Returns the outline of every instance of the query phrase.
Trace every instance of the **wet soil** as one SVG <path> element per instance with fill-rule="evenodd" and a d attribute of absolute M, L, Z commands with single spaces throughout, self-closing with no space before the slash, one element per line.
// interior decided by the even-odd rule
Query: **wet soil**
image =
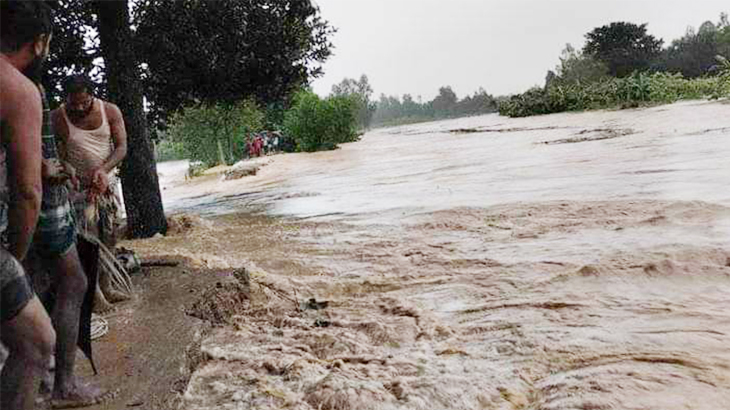
<path fill-rule="evenodd" d="M 205 322 L 186 314 L 186 308 L 201 294 L 201 290 L 228 278 L 228 272 L 204 271 L 183 267 L 144 268 L 142 272 L 134 277 L 136 293 L 134 300 L 118 305 L 117 311 L 104 316 L 109 325 L 109 333 L 93 343 L 94 355 L 99 375 L 95 377 L 84 357 L 79 356 L 80 376 L 106 389 L 119 391 L 115 400 L 93 408 L 121 410 L 131 408 L 150 409 L 174 409 L 179 405 L 179 393 L 185 390 L 190 373 L 187 364 L 194 364 L 194 349 L 209 327 Z"/>

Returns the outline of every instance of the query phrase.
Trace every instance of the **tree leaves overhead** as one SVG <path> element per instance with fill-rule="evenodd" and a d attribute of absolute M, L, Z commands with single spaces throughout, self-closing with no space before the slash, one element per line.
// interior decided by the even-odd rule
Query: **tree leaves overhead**
<path fill-rule="evenodd" d="M 101 56 L 95 29 L 97 20 L 91 9 L 89 1 L 77 0 L 55 0 L 47 2 L 55 9 L 53 33 L 49 56 L 45 66 L 47 70 L 42 79 L 52 105 L 59 102 L 61 97 L 61 86 L 65 78 L 70 74 L 91 74 L 97 82 L 101 82 L 103 77 L 98 66 L 94 66 L 94 61 Z"/>
<path fill-rule="evenodd" d="M 331 54 L 330 36 L 335 30 L 319 16 L 319 10 L 308 0 L 221 0 L 213 1 L 191 0 L 141 0 L 134 11 L 138 54 L 146 69 L 144 81 L 153 112 L 162 119 L 182 106 L 192 103 L 234 102 L 251 97 L 264 104 L 284 100 L 296 89 L 322 74 L 321 65 Z"/>

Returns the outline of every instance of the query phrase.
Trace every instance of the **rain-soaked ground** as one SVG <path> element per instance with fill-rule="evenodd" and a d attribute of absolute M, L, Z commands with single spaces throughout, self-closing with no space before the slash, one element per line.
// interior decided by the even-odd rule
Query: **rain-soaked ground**
<path fill-rule="evenodd" d="M 184 162 L 159 165 L 167 211 L 186 213 L 187 234 L 132 243 L 144 256 L 179 254 L 198 266 L 238 272 L 197 303 L 222 300 L 244 268 L 251 274 L 251 294 L 233 297 L 240 302 L 203 340 L 199 362 L 184 395 L 184 409 L 653 409 L 730 409 L 730 104 L 714 102 L 689 102 L 647 109 L 555 115 L 511 120 L 495 115 L 378 130 L 337 151 L 268 157 L 257 176 L 224 182 L 213 176 L 184 181 Z"/>

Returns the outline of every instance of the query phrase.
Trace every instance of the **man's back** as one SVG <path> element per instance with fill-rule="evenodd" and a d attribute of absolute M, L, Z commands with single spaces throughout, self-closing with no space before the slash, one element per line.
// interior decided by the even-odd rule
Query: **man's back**
<path fill-rule="evenodd" d="M 33 164 L 34 159 L 40 161 L 40 142 L 42 110 L 40 95 L 35 85 L 4 58 L 4 55 L 0 55 L 0 231 L 5 231 L 8 222 L 7 217 L 10 183 L 8 179 L 11 172 L 7 158 L 14 157 L 15 169 L 33 169 L 38 168 L 39 161 Z M 40 191 L 40 172 L 34 172 L 30 174 L 24 173 L 16 176 L 16 186 L 20 182 L 26 182 L 16 187 L 21 191 L 16 194 L 20 196 L 28 195 L 27 189 Z"/>

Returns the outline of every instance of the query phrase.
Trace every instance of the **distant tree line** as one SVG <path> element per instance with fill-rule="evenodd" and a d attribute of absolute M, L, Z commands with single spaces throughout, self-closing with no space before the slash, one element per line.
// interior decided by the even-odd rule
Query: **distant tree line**
<path fill-rule="evenodd" d="M 435 120 L 485 114 L 497 111 L 498 105 L 496 99 L 481 88 L 473 94 L 460 99 L 450 86 L 446 86 L 439 89 L 439 94 L 431 101 L 421 102 L 420 96 L 416 101 L 410 94 L 406 94 L 400 99 L 394 96 L 381 95 L 377 105 L 373 121 L 375 125 L 385 125 Z"/>
<path fill-rule="evenodd" d="M 644 103 L 670 102 L 678 99 L 707 97 L 718 98 L 727 96 L 730 91 L 726 71 L 726 61 L 730 56 L 730 24 L 727 14 L 723 13 L 717 23 L 709 21 L 702 24 L 699 29 L 689 28 L 684 36 L 665 47 L 663 41 L 647 33 L 647 24 L 638 25 L 626 22 L 616 22 L 597 28 L 586 34 L 586 42 L 582 49 L 578 50 L 568 43 L 561 55 L 559 64 L 555 69 L 548 72 L 544 87 L 537 87 L 503 101 L 499 108 L 501 114 L 512 116 L 520 116 L 616 106 L 634 107 Z"/>
<path fill-rule="evenodd" d="M 690 26 L 684 36 L 674 41 L 667 47 L 663 47 L 664 42 L 647 33 L 647 24 L 637 25 L 625 22 L 617 22 L 597 28 L 586 34 L 586 43 L 581 51 L 577 51 L 571 44 L 567 44 L 560 58 L 560 63 L 552 74 L 548 74 L 549 81 L 556 81 L 560 84 L 571 84 L 581 82 L 594 82 L 606 77 L 624 78 L 636 72 L 667 72 L 673 74 L 677 73 L 686 78 L 694 78 L 714 74 L 720 66 L 717 55 L 730 59 L 730 24 L 727 14 L 722 13 L 717 24 L 709 21 L 702 24 L 698 31 Z"/>
<path fill-rule="evenodd" d="M 438 94 L 433 100 L 424 102 L 419 95 L 416 99 L 410 94 L 406 94 L 401 97 L 381 94 L 378 101 L 371 101 L 373 91 L 367 76 L 363 75 L 357 80 L 347 78 L 332 87 L 332 96 L 348 96 L 353 99 L 358 107 L 358 124 L 361 129 L 367 129 L 371 127 L 430 121 L 449 118 L 453 118 L 491 113 L 497 111 L 498 105 L 497 99 L 481 88 L 473 94 L 460 99 L 450 86 L 441 87 Z"/>

